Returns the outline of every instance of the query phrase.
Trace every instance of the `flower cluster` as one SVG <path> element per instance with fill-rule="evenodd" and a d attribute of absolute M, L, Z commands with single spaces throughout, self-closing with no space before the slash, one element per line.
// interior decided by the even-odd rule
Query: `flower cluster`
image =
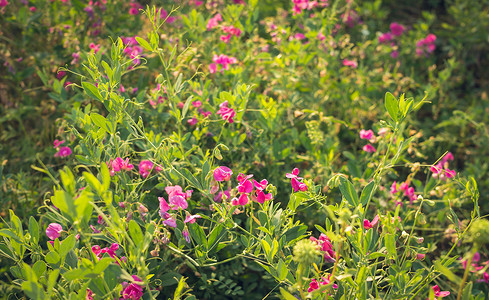
<path fill-rule="evenodd" d="M 362 150 L 368 153 L 372 153 L 376 152 L 376 148 L 371 144 L 370 143 L 374 143 L 378 140 L 377 139 L 374 134 L 374 133 L 371 129 L 367 130 L 362 129 L 359 133 L 361 139 L 369 140 L 367 141 L 371 142 L 363 146 Z M 380 128 L 378 132 L 379 136 L 384 136 L 386 132 L 386 128 Z"/>
<path fill-rule="evenodd" d="M 298 177 L 299 171 L 299 169 L 298 168 L 294 168 L 292 172 L 293 173 L 286 173 L 286 177 L 290 179 L 291 179 L 291 185 L 294 191 L 294 192 L 303 191 L 307 191 L 307 186 L 305 183 L 298 181 L 303 179 L 302 177 Z"/>
<path fill-rule="evenodd" d="M 316 279 L 312 279 L 311 283 L 309 285 L 308 292 L 312 292 L 320 288 L 319 284 L 323 285 L 327 285 L 331 283 L 330 276 L 329 274 L 327 278 L 323 277 L 321 277 L 322 279 L 323 280 L 318 283 Z M 337 284 L 333 284 L 333 288 L 336 289 L 338 288 Z M 325 290 L 324 292 L 326 292 Z"/>
<path fill-rule="evenodd" d="M 132 15 L 138 15 L 139 11 L 139 10 L 143 8 L 143 6 L 137 2 L 134 2 L 130 3 L 131 8 L 129 10 L 129 14 Z"/>
<path fill-rule="evenodd" d="M 220 36 L 220 38 L 223 42 L 228 43 L 232 36 L 234 36 L 239 37 L 241 34 L 242 33 L 240 29 L 235 27 L 231 25 L 232 26 L 222 26 L 222 29 L 225 34 Z"/>
<path fill-rule="evenodd" d="M 330 239 L 325 234 L 321 233 L 318 240 L 314 237 L 310 237 L 310 240 L 315 243 L 320 251 L 324 252 L 324 257 L 325 261 L 331 263 L 335 262 L 336 253 L 333 251 L 333 247 Z"/>
<path fill-rule="evenodd" d="M 185 193 L 179 185 L 169 186 L 164 189 L 168 195 L 168 203 L 164 197 L 158 197 L 160 208 L 159 212 L 160 216 L 164 219 L 163 224 L 167 226 L 175 228 L 177 227 L 175 215 L 170 214 L 169 211 L 185 210 L 188 208 L 188 204 L 187 200 L 192 196 L 193 190 L 187 190 Z M 200 215 L 190 215 L 187 211 L 187 216 L 184 223 L 194 223 L 196 218 L 200 218 Z"/>
<path fill-rule="evenodd" d="M 215 62 L 209 65 L 209 70 L 211 74 L 216 73 L 218 69 L 218 65 L 221 65 L 221 72 L 223 72 L 223 70 L 229 70 L 229 65 L 236 64 L 238 60 L 234 57 L 230 57 L 222 54 L 220 55 L 215 54 L 213 58 L 213 62 Z"/>
<path fill-rule="evenodd" d="M 417 198 L 416 194 L 415 193 L 414 187 L 409 187 L 409 182 L 404 182 L 399 185 L 395 180 L 391 186 L 391 193 L 394 195 L 402 191 L 403 191 L 405 196 L 410 200 L 410 204 L 412 204 Z M 398 202 L 397 204 L 402 206 L 402 202 Z"/>
<path fill-rule="evenodd" d="M 396 37 L 400 37 L 406 30 L 406 28 L 402 25 L 395 22 L 394 22 L 390 24 L 390 32 L 384 33 L 379 36 L 378 40 L 380 44 L 390 44 L 390 46 L 394 46 L 396 45 L 395 40 Z M 399 53 L 395 50 L 394 49 L 391 53 L 392 58 L 397 58 Z"/>
<path fill-rule="evenodd" d="M 143 295 L 143 289 L 141 285 L 137 283 L 131 283 L 123 282 L 122 284 L 123 288 L 122 295 L 122 299 L 139 300 Z M 141 282 L 142 284 L 142 281 L 138 276 L 134 275 L 132 275 L 134 282 Z"/>
<path fill-rule="evenodd" d="M 434 51 L 436 47 L 435 44 L 436 36 L 433 34 L 428 34 L 426 38 L 419 40 L 416 44 L 416 52 L 417 56 L 427 56 Z"/>
<path fill-rule="evenodd" d="M 128 68 L 131 69 L 139 64 L 140 64 L 140 55 L 143 51 L 143 49 L 139 44 L 135 38 L 136 37 L 124 37 L 126 38 L 122 38 L 123 43 L 125 47 L 123 51 L 124 54 L 129 57 L 133 60 L 133 64 Z"/>
<path fill-rule="evenodd" d="M 65 142 L 64 140 L 60 141 L 56 139 L 53 143 L 54 146 L 53 147 L 58 150 L 57 153 L 54 154 L 54 157 L 66 157 L 72 154 L 72 150 L 68 147 L 67 146 L 59 147 Z"/>
<path fill-rule="evenodd" d="M 264 194 L 269 182 L 265 179 L 259 182 L 255 180 L 250 180 L 254 175 L 245 175 L 241 173 L 237 176 L 238 183 L 237 190 L 239 195 L 231 200 L 232 205 L 236 206 L 239 205 L 245 206 L 250 200 L 250 199 L 259 203 L 263 203 L 272 199 L 273 197 L 271 193 Z"/>
<path fill-rule="evenodd" d="M 99 260 L 100 260 L 103 254 L 106 253 L 111 257 L 111 258 L 116 259 L 116 263 L 118 264 L 117 260 L 120 260 L 125 261 L 125 257 L 118 258 L 115 252 L 119 249 L 119 245 L 117 243 L 113 243 L 110 247 L 106 247 L 102 249 L 99 245 L 92 246 L 91 250 L 96 256 Z"/>
<path fill-rule="evenodd" d="M 157 165 L 155 168 L 153 162 L 147 160 L 142 160 L 139 165 L 139 172 L 142 177 L 145 178 L 150 174 L 153 169 L 153 167 L 156 172 L 159 172 L 163 169 Z"/>
<path fill-rule="evenodd" d="M 114 160 L 111 159 L 108 165 L 109 167 L 109 171 L 111 176 L 114 176 L 116 172 L 119 172 L 123 170 L 125 171 L 129 171 L 133 169 L 134 168 L 133 164 L 130 164 L 129 162 L 129 158 L 127 158 L 124 160 L 120 157 L 118 157 Z"/>
<path fill-rule="evenodd" d="M 233 118 L 236 114 L 235 110 L 229 107 L 228 106 L 228 101 L 225 101 L 218 106 L 220 107 L 217 113 L 219 116 L 220 114 L 223 120 L 227 120 L 229 123 L 233 123 L 234 122 Z"/>
<path fill-rule="evenodd" d="M 207 30 L 211 30 L 213 28 L 218 26 L 220 21 L 222 21 L 223 20 L 221 15 L 218 13 L 213 17 L 209 19 L 206 28 L 207 26 Z"/>
<path fill-rule="evenodd" d="M 433 172 L 433 176 L 434 178 L 438 178 L 444 180 L 455 177 L 456 173 L 454 170 L 450 170 L 448 167 L 448 162 L 449 160 L 453 161 L 454 158 L 452 153 L 448 152 L 440 161 L 439 163 L 435 165 L 430 168 L 431 172 Z"/>
<path fill-rule="evenodd" d="M 479 266 L 480 256 L 479 252 L 476 252 L 473 257 L 472 259 L 470 271 L 474 273 L 479 271 L 483 269 L 489 264 L 489 260 L 481 263 L 483 264 Z M 482 279 L 477 280 L 480 282 L 484 281 L 485 283 L 489 283 L 489 273 L 485 271 L 482 275 Z M 464 269 L 466 269 L 468 261 L 466 260 L 462 260 L 462 264 Z"/>
<path fill-rule="evenodd" d="M 324 7 L 328 6 L 328 0 L 311 1 L 307 0 L 292 0 L 294 6 L 292 10 L 294 16 L 302 13 L 303 10 L 310 10 L 316 7 Z"/>

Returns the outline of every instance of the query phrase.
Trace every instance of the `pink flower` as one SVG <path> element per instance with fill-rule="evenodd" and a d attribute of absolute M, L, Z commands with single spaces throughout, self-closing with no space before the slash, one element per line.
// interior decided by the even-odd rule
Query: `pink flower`
<path fill-rule="evenodd" d="M 390 29 L 393 35 L 397 36 L 401 36 L 405 29 L 405 27 L 395 22 L 394 22 L 390 24 Z"/>
<path fill-rule="evenodd" d="M 9 4 L 7 0 L 0 0 L 0 7 L 4 7 L 8 5 Z"/>
<path fill-rule="evenodd" d="M 291 180 L 291 184 L 294 191 L 294 192 L 303 191 L 307 191 L 307 185 L 303 183 L 298 181 L 296 178 L 292 178 Z"/>
<path fill-rule="evenodd" d="M 149 175 L 152 170 L 153 170 L 154 165 L 151 161 L 147 160 L 142 160 L 139 165 L 139 172 L 142 177 L 145 178 Z M 154 169 L 157 173 L 158 172 L 162 170 L 161 167 L 157 166 Z"/>
<path fill-rule="evenodd" d="M 438 299 L 438 297 L 442 298 L 447 296 L 451 294 L 450 293 L 449 291 L 440 291 L 440 289 L 438 285 L 436 285 L 432 287 L 433 291 L 434 291 L 435 297 L 437 297 Z"/>
<path fill-rule="evenodd" d="M 315 280 L 317 279 L 312 279 L 312 280 L 308 289 L 308 292 L 311 292 L 315 290 L 319 289 L 319 285 L 317 281 Z"/>
<path fill-rule="evenodd" d="M 429 34 L 426 38 L 419 40 L 416 44 L 417 49 L 416 50 L 416 54 L 419 56 L 423 55 L 427 56 L 434 51 L 436 47 L 434 43 L 437 37 L 433 34 Z"/>
<path fill-rule="evenodd" d="M 384 137 L 388 131 L 388 128 L 380 128 L 378 131 L 378 135 L 382 137 Z"/>
<path fill-rule="evenodd" d="M 371 144 L 367 144 L 363 147 L 363 151 L 370 153 L 372 153 L 376 152 L 375 146 L 374 148 Z"/>
<path fill-rule="evenodd" d="M 129 14 L 134 15 L 138 15 L 140 9 L 144 8 L 143 7 L 142 5 L 136 2 L 132 3 L 130 3 L 131 9 L 130 7 Z"/>
<path fill-rule="evenodd" d="M 353 68 L 357 68 L 358 65 L 356 61 L 348 60 L 349 59 L 344 59 L 343 61 L 343 65 L 345 66 L 349 66 Z"/>
<path fill-rule="evenodd" d="M 399 56 L 399 52 L 397 51 L 392 51 L 390 55 L 391 55 L 391 57 L 395 59 Z"/>
<path fill-rule="evenodd" d="M 189 121 L 187 121 L 189 125 L 193 125 L 192 126 L 197 124 L 198 122 L 198 120 L 194 115 L 193 118 L 188 120 Z"/>
<path fill-rule="evenodd" d="M 199 215 L 190 215 L 188 212 L 186 218 L 184 221 L 184 223 L 188 223 L 192 224 L 195 223 L 197 218 L 201 218 L 201 216 Z"/>
<path fill-rule="evenodd" d="M 208 65 L 209 69 L 209 71 L 212 75 L 213 74 L 217 72 L 217 64 L 213 63 L 212 63 Z"/>
<path fill-rule="evenodd" d="M 164 221 L 163 220 L 163 225 L 175 228 L 177 227 L 176 220 L 172 217 L 169 218 Z"/>
<path fill-rule="evenodd" d="M 202 106 L 202 102 L 200 101 L 193 101 L 192 104 L 195 108 L 198 108 Z"/>
<path fill-rule="evenodd" d="M 424 260 L 425 256 L 425 254 L 419 253 L 416 255 L 416 259 L 419 260 Z"/>
<path fill-rule="evenodd" d="M 68 147 L 61 147 L 58 152 L 53 156 L 56 157 L 66 157 L 72 154 L 72 150 Z"/>
<path fill-rule="evenodd" d="M 395 180 L 391 186 L 391 190 L 390 188 L 392 194 L 396 194 L 398 192 L 397 187 L 397 183 Z"/>
<path fill-rule="evenodd" d="M 234 122 L 233 118 L 236 114 L 235 110 L 231 108 L 228 107 L 228 101 L 225 101 L 219 105 L 220 109 L 218 110 L 217 114 L 221 116 L 223 120 L 227 120 L 229 123 L 233 123 Z"/>
<path fill-rule="evenodd" d="M 169 196 L 169 200 L 170 206 L 174 209 L 183 209 L 183 210 L 187 209 L 188 205 L 187 201 L 186 200 L 182 195 L 178 194 L 174 194 L 174 195 Z"/>
<path fill-rule="evenodd" d="M 65 142 L 64 140 L 60 141 L 57 139 L 56 140 L 55 139 L 53 143 L 54 147 L 54 148 L 58 148 L 59 146 Z"/>
<path fill-rule="evenodd" d="M 219 191 L 219 193 L 214 197 L 214 201 L 217 202 L 221 202 L 224 196 L 224 199 L 229 199 L 230 197 L 230 190 L 225 190 L 227 191 Z"/>
<path fill-rule="evenodd" d="M 384 44 L 386 44 L 390 42 L 391 40 L 392 42 L 393 37 L 391 33 L 384 33 L 380 35 L 378 39 L 379 43 Z"/>
<path fill-rule="evenodd" d="M 219 182 L 225 181 L 229 181 L 230 180 L 233 173 L 231 169 L 225 166 L 220 166 L 214 170 L 213 175 L 215 180 Z"/>
<path fill-rule="evenodd" d="M 184 238 L 187 243 L 190 243 L 191 241 L 189 233 L 190 232 L 186 229 L 185 228 L 182 232 L 182 234 Z"/>
<path fill-rule="evenodd" d="M 90 49 L 94 51 L 95 54 L 99 51 L 101 46 L 97 44 L 91 43 L 90 42 L 89 47 Z"/>
<path fill-rule="evenodd" d="M 63 230 L 62 226 L 60 224 L 56 223 L 50 223 L 46 229 L 46 235 L 52 240 L 54 240 L 60 236 L 60 234 Z"/>
<path fill-rule="evenodd" d="M 220 20 L 221 21 L 222 21 L 222 17 L 219 13 L 210 19 L 209 20 L 206 27 L 207 27 L 207 30 L 211 30 L 213 28 L 218 26 Z"/>
<path fill-rule="evenodd" d="M 379 220 L 379 216 L 377 214 L 372 221 L 371 223 L 369 220 L 365 219 L 363 221 L 364 228 L 367 230 L 374 227 L 377 224 Z"/>
<path fill-rule="evenodd" d="M 266 194 L 262 191 L 264 190 L 258 190 L 256 197 L 256 201 L 262 204 L 266 201 L 272 200 L 273 196 L 271 193 Z"/>
<path fill-rule="evenodd" d="M 87 288 L 87 289 L 86 293 L 87 292 L 85 300 L 92 300 L 94 299 L 93 296 L 94 295 L 92 291 L 91 290 Z"/>
<path fill-rule="evenodd" d="M 237 189 L 239 193 L 243 193 L 248 194 L 252 192 L 253 188 L 253 183 L 249 180 L 244 180 L 240 182 L 237 188 Z"/>
<path fill-rule="evenodd" d="M 235 206 L 240 205 L 244 206 L 245 205 L 249 202 L 249 198 L 247 194 L 241 194 L 239 198 L 235 198 L 230 202 Z"/>
<path fill-rule="evenodd" d="M 134 283 L 128 284 L 127 282 L 123 282 L 122 284 L 124 288 L 122 292 L 122 299 L 139 300 L 143 295 L 143 290 L 142 286 L 136 283 Z M 137 282 L 142 282 L 142 281 L 138 276 L 134 275 L 132 275 L 133 280 Z"/>
<path fill-rule="evenodd" d="M 318 245 L 319 249 L 319 250 L 324 252 L 324 258 L 327 262 L 331 263 L 335 262 L 336 253 L 333 251 L 333 247 L 330 239 L 325 234 L 321 233 L 318 240 L 317 238 L 311 237 L 310 238 L 311 241 Z"/>
<path fill-rule="evenodd" d="M 132 170 L 134 168 L 133 164 L 130 164 L 129 162 L 129 158 L 126 158 L 126 160 L 121 159 L 123 158 L 118 157 L 114 160 L 109 162 L 110 175 L 113 176 L 115 175 L 115 172 L 119 172 L 123 170 L 128 171 Z"/>
<path fill-rule="evenodd" d="M 292 172 L 293 173 L 286 173 L 286 177 L 292 179 L 292 178 L 303 179 L 301 178 L 296 176 L 299 174 L 300 170 L 298 168 L 294 168 Z"/>
<path fill-rule="evenodd" d="M 366 131 L 367 130 L 362 129 L 361 131 L 360 129 L 360 138 L 362 139 L 371 140 L 373 138 L 374 134 L 372 130 L 370 129 Z"/>

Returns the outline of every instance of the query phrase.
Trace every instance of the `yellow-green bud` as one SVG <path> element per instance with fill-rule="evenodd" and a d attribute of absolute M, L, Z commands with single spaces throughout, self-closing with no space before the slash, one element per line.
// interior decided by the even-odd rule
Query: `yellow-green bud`
<path fill-rule="evenodd" d="M 304 239 L 296 243 L 293 250 L 294 258 L 295 261 L 306 266 L 311 264 L 317 261 L 320 254 L 320 252 L 317 248 L 317 245 L 313 242 L 308 239 Z"/>

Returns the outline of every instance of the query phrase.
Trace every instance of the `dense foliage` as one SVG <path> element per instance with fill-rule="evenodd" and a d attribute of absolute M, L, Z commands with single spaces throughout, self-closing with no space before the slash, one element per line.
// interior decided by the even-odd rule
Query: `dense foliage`
<path fill-rule="evenodd" d="M 33 0 L 0 0 L 0 204 L 0 241 L 1 295 L 9 299 L 26 297 L 36 299 L 415 299 L 486 299 L 489 295 L 488 224 L 484 197 L 489 191 L 489 148 L 487 84 L 488 69 L 489 2 L 485 1 L 374 1 L 294 0 L 290 1 L 226 0 L 205 1 Z"/>

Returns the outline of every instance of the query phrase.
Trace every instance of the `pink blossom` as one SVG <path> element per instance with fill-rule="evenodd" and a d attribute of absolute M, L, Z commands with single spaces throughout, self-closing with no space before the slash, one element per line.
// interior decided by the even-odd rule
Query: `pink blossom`
<path fill-rule="evenodd" d="M 162 170 L 161 167 L 157 166 L 155 168 L 153 162 L 147 160 L 142 160 L 139 165 L 139 172 L 142 177 L 145 178 L 148 176 L 153 169 L 153 166 L 156 172 L 158 172 Z"/>
<path fill-rule="evenodd" d="M 115 174 L 115 172 L 119 172 L 123 170 L 125 171 L 129 171 L 133 169 L 134 168 L 133 164 L 130 164 L 129 162 L 129 158 L 126 158 L 126 160 L 121 159 L 123 158 L 118 157 L 114 160 L 109 162 L 110 174 L 112 176 L 116 175 Z"/>
<path fill-rule="evenodd" d="M 46 229 L 46 235 L 52 240 L 54 240 L 60 236 L 60 234 L 63 230 L 62 226 L 60 224 L 56 223 L 50 223 Z"/>
<path fill-rule="evenodd" d="M 293 173 L 286 173 L 286 177 L 288 178 L 292 178 L 303 179 L 301 178 L 296 176 L 299 174 L 300 170 L 298 168 L 294 168 L 292 172 Z"/>
<path fill-rule="evenodd" d="M 200 101 L 193 101 L 192 104 L 195 108 L 198 108 L 202 106 L 202 102 Z"/>
<path fill-rule="evenodd" d="M 311 241 L 318 245 L 320 251 L 324 252 L 324 258 L 327 262 L 331 263 L 335 262 L 336 253 L 333 251 L 333 247 L 330 239 L 325 234 L 321 233 L 318 240 L 317 238 L 311 237 L 310 238 Z"/>
<path fill-rule="evenodd" d="M 307 185 L 303 183 L 298 181 L 296 178 L 292 178 L 291 180 L 291 184 L 294 191 L 294 192 L 303 191 L 307 191 Z"/>
<path fill-rule="evenodd" d="M 221 202 L 223 198 L 225 199 L 229 199 L 230 197 L 230 190 L 227 190 L 223 191 L 219 191 L 219 193 L 214 197 L 214 201 L 217 202 Z"/>
<path fill-rule="evenodd" d="M 404 31 L 405 31 L 405 27 L 395 22 L 394 22 L 390 24 L 390 29 L 393 35 L 397 36 L 401 36 Z"/>
<path fill-rule="evenodd" d="M 0 7 L 4 7 L 8 5 L 9 4 L 7 0 L 0 0 Z"/>
<path fill-rule="evenodd" d="M 395 180 L 391 186 L 391 190 L 390 188 L 392 194 L 396 194 L 398 192 L 397 187 L 397 183 Z"/>
<path fill-rule="evenodd" d="M 122 292 L 122 299 L 139 300 L 143 295 L 143 290 L 142 286 L 136 283 L 131 283 L 123 282 L 122 284 L 124 288 Z M 132 275 L 133 280 L 137 282 L 142 282 L 142 281 L 138 276 L 134 275 Z"/>
<path fill-rule="evenodd" d="M 234 122 L 233 118 L 236 114 L 235 110 L 231 108 L 228 107 L 228 101 L 225 101 L 219 105 L 220 109 L 218 110 L 217 114 L 221 116 L 223 120 L 227 120 L 229 123 L 233 123 Z"/>
<path fill-rule="evenodd" d="M 90 49 L 94 51 L 95 54 L 99 51 L 101 46 L 98 44 L 90 43 L 89 46 Z"/>
<path fill-rule="evenodd" d="M 223 20 L 221 15 L 218 13 L 208 21 L 207 26 L 207 30 L 211 30 L 213 28 L 218 26 L 219 22 Z"/>
<path fill-rule="evenodd" d="M 59 146 L 65 142 L 64 140 L 60 141 L 56 139 L 55 139 L 53 143 L 54 147 L 54 148 L 58 148 Z"/>
<path fill-rule="evenodd" d="M 182 234 L 184 238 L 187 243 L 190 243 L 191 241 L 189 233 L 190 232 L 186 229 L 185 228 L 182 232 Z"/>
<path fill-rule="evenodd" d="M 426 38 L 419 40 L 416 44 L 417 49 L 416 50 L 416 54 L 419 56 L 423 55 L 427 56 L 434 51 L 436 47 L 434 43 L 437 37 L 433 34 L 429 34 Z"/>
<path fill-rule="evenodd" d="M 164 221 L 163 220 L 163 225 L 175 228 L 177 227 L 176 220 L 172 217 L 169 218 Z"/>
<path fill-rule="evenodd" d="M 143 6 L 137 2 L 132 2 L 134 3 L 130 3 L 131 9 L 130 7 L 129 14 L 134 15 L 138 15 L 139 11 L 139 10 L 143 8 Z"/>
<path fill-rule="evenodd" d="M 212 75 L 213 74 L 217 72 L 217 64 L 213 63 L 212 63 L 208 65 L 209 69 L 209 71 Z"/>
<path fill-rule="evenodd" d="M 375 147 L 370 144 L 366 144 L 362 149 L 364 149 L 362 150 L 369 153 L 373 153 L 377 151 L 376 150 Z"/>
<path fill-rule="evenodd" d="M 184 221 L 184 223 L 188 223 L 192 224 L 195 223 L 197 218 L 201 218 L 201 216 L 199 215 L 190 215 L 188 212 L 186 218 Z"/>
<path fill-rule="evenodd" d="M 87 288 L 87 289 L 86 293 L 87 292 L 85 300 L 94 300 L 94 297 L 93 299 L 94 294 L 91 290 Z"/>
<path fill-rule="evenodd" d="M 174 209 L 183 209 L 183 210 L 187 209 L 188 205 L 186 198 L 179 194 L 174 194 L 170 196 L 169 195 L 169 200 L 170 206 Z"/>
<path fill-rule="evenodd" d="M 225 166 L 220 166 L 216 168 L 213 173 L 214 179 L 219 182 L 225 181 L 229 181 L 230 180 L 233 173 L 231 169 Z"/>
<path fill-rule="evenodd" d="M 391 40 L 392 42 L 393 37 L 391 33 L 384 33 L 380 35 L 378 39 L 379 43 L 384 44 L 386 44 L 390 42 Z"/>
<path fill-rule="evenodd" d="M 253 188 L 253 183 L 249 180 L 244 180 L 240 182 L 237 188 L 238 192 L 240 193 L 244 193 L 248 194 L 252 192 Z"/>
<path fill-rule="evenodd" d="M 451 294 L 450 293 L 449 291 L 440 291 L 440 289 L 438 285 L 436 285 L 432 287 L 433 291 L 434 291 L 435 297 L 437 297 L 438 299 L 438 297 L 442 298 L 447 296 Z"/>
<path fill-rule="evenodd" d="M 397 51 L 392 51 L 390 55 L 391 55 L 391 57 L 395 59 L 398 58 L 399 52 Z"/>
<path fill-rule="evenodd" d="M 344 59 L 343 61 L 343 65 L 345 66 L 349 66 L 353 68 L 357 68 L 358 65 L 356 61 L 348 60 L 349 59 Z"/>
<path fill-rule="evenodd" d="M 375 224 L 376 226 L 379 220 L 379 216 L 377 214 L 372 221 L 371 223 L 369 220 L 365 219 L 363 221 L 364 228 L 367 230 L 371 228 L 375 227 Z"/>
<path fill-rule="evenodd" d="M 231 203 L 235 206 L 240 205 L 244 206 L 245 205 L 249 202 L 249 198 L 247 194 L 241 194 L 239 198 L 236 198 L 232 199 Z"/>
<path fill-rule="evenodd" d="M 56 157 L 66 157 L 72 154 L 72 150 L 68 147 L 61 147 L 58 152 L 53 156 Z"/>
<path fill-rule="evenodd" d="M 257 191 L 256 200 L 257 202 L 262 204 L 266 201 L 272 200 L 273 196 L 271 193 L 265 194 L 263 190 L 259 190 Z"/>
<path fill-rule="evenodd" d="M 194 116 L 192 118 L 187 121 L 189 125 L 193 126 L 197 124 L 198 123 L 198 119 Z"/>
<path fill-rule="evenodd" d="M 373 138 L 374 134 L 372 130 L 371 129 L 367 130 L 362 129 L 361 131 L 360 129 L 360 138 L 362 139 L 371 140 Z"/>
<path fill-rule="evenodd" d="M 425 254 L 419 253 L 416 255 L 416 259 L 419 260 L 424 260 L 425 256 Z"/>

